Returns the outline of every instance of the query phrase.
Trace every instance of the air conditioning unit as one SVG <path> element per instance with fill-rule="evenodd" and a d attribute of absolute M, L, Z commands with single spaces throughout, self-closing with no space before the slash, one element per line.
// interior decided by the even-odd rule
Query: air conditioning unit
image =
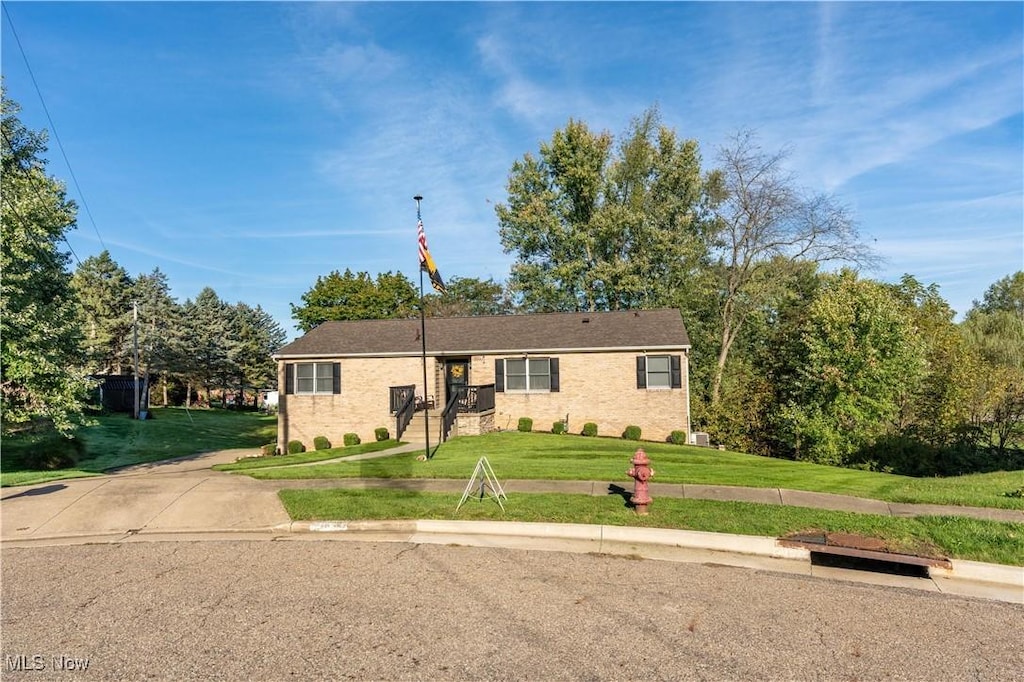
<path fill-rule="evenodd" d="M 702 446 L 706 447 L 710 445 L 709 434 L 705 432 L 694 432 L 693 436 L 695 445 Z"/>

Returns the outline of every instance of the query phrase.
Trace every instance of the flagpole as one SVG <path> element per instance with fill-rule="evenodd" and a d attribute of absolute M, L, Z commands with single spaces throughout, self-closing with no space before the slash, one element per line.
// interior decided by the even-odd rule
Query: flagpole
<path fill-rule="evenodd" d="M 421 334 L 422 360 L 424 412 L 424 421 L 426 448 L 425 455 L 427 459 L 433 458 L 430 451 L 429 422 L 429 410 L 427 376 L 426 351 L 425 319 L 423 285 L 423 269 L 422 262 L 419 271 L 420 318 Z M 417 222 L 421 221 L 421 216 L 420 203 L 424 197 L 417 195 L 413 197 L 416 203 L 417 213 Z"/>

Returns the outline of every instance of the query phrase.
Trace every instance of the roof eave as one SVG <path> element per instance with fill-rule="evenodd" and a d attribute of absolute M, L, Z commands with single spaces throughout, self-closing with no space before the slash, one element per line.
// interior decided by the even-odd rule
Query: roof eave
<path fill-rule="evenodd" d="M 637 352 L 641 353 L 662 352 L 683 350 L 688 351 L 693 347 L 689 344 L 672 344 L 670 345 L 568 348 L 488 349 L 427 351 L 426 356 L 437 357 L 483 355 L 516 355 L 555 354 L 613 352 Z M 422 351 L 397 351 L 395 352 L 339 353 L 326 352 L 320 353 L 297 353 L 275 354 L 271 356 L 275 361 L 301 359 L 332 358 L 379 358 L 422 357 Z"/>

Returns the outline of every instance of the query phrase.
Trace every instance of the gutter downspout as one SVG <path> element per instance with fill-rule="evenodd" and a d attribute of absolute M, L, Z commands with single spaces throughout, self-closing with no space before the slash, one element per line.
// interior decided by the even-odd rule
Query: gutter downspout
<path fill-rule="evenodd" d="M 686 415 L 687 437 L 687 442 L 694 445 L 695 441 L 692 430 L 691 417 L 690 392 L 689 361 L 689 352 L 688 350 L 684 352 L 684 356 L 687 360 L 686 371 L 686 382 L 685 386 L 686 390 Z"/>

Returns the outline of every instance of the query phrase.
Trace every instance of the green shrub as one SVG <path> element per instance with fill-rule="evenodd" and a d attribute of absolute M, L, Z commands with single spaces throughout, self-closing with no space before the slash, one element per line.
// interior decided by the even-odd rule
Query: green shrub
<path fill-rule="evenodd" d="M 390 436 L 388 429 L 385 427 L 379 427 L 375 429 L 375 437 L 377 442 L 382 442 L 388 440 Z"/>
<path fill-rule="evenodd" d="M 624 431 L 622 436 L 624 439 L 637 441 L 640 440 L 641 434 L 641 427 L 634 425 L 628 425 Z"/>
<path fill-rule="evenodd" d="M 287 448 L 289 454 L 295 454 L 305 452 L 305 448 L 304 444 L 300 441 L 296 440 L 288 441 Z"/>
<path fill-rule="evenodd" d="M 670 443 L 678 445 L 686 444 L 686 432 L 682 430 L 673 430 L 668 439 Z"/>
<path fill-rule="evenodd" d="M 552 434 L 564 434 L 566 430 L 564 421 L 560 420 L 554 422 L 552 426 Z"/>
<path fill-rule="evenodd" d="M 345 433 L 344 436 L 344 444 L 347 448 L 347 446 L 357 445 L 361 443 L 360 437 L 355 433 Z"/>
<path fill-rule="evenodd" d="M 533 427 L 533 422 L 532 418 L 527 417 L 519 418 L 518 425 L 518 431 L 523 432 L 531 432 Z"/>
<path fill-rule="evenodd" d="M 74 467 L 82 457 L 85 451 L 83 441 L 76 437 L 66 438 L 55 431 L 47 430 L 46 431 L 23 434 L 5 438 L 3 443 L 4 467 L 7 471 L 16 467 L 18 463 L 28 470 L 56 470 Z"/>
<path fill-rule="evenodd" d="M 324 436 L 316 436 L 314 439 L 314 450 L 325 450 L 331 448 L 331 444 L 328 438 Z"/>
<path fill-rule="evenodd" d="M 277 446 L 276 442 L 265 444 L 265 445 L 261 447 L 261 456 L 273 456 L 278 454 Z"/>
<path fill-rule="evenodd" d="M 597 435 L 598 431 L 598 427 L 596 423 L 590 422 L 585 423 L 582 431 L 582 435 L 592 437 Z"/>

